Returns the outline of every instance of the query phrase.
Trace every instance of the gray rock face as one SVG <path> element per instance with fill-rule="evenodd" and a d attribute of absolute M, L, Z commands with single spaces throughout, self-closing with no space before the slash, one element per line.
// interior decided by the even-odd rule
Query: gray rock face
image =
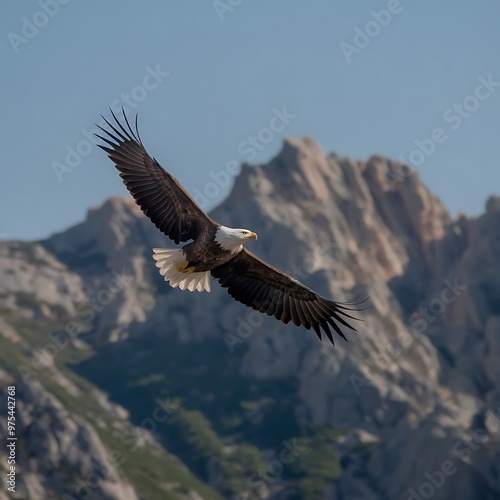
<path fill-rule="evenodd" d="M 20 309 L 24 309 L 24 314 L 34 314 L 34 303 L 45 304 L 49 306 L 54 305 L 61 307 L 69 314 L 75 314 L 74 303 L 85 299 L 82 289 L 83 282 L 80 277 L 70 270 L 41 245 L 21 242 L 10 242 L 0 245 L 0 280 L 2 293 L 10 296 L 15 306 Z"/>
<path fill-rule="evenodd" d="M 112 345 L 118 350 L 155 341 L 164 348 L 206 353 L 200 364 L 189 368 L 192 391 L 221 367 L 211 357 L 213 343 L 219 342 L 227 356 L 221 363 L 237 367 L 229 376 L 242 378 L 249 387 L 281 381 L 293 384 L 293 403 L 292 415 L 299 428 L 349 428 L 349 435 L 335 445 L 342 464 L 342 473 L 324 486 L 322 498 L 377 499 L 491 499 L 500 497 L 500 255 L 500 198 L 490 197 L 482 217 L 452 219 L 441 202 L 427 190 L 416 174 L 406 175 L 403 166 L 379 156 L 362 162 L 325 154 L 311 138 L 286 140 L 280 154 L 267 165 L 244 166 L 229 197 L 210 215 L 222 224 L 255 230 L 261 236 L 250 249 L 322 294 L 340 301 L 369 297 L 366 309 L 359 313 L 358 333 L 348 332 L 349 344 L 339 339 L 335 347 L 319 342 L 313 333 L 262 316 L 231 300 L 215 283 L 211 295 L 172 290 L 161 279 L 150 256 L 152 247 L 172 245 L 140 212 L 131 200 L 113 199 L 88 214 L 86 221 L 33 247 L 37 258 L 52 264 L 37 276 L 34 289 L 31 282 L 33 255 L 21 255 L 12 242 L 0 248 L 1 287 L 14 297 L 20 289 L 48 305 L 59 304 L 71 313 L 74 301 L 93 304 L 92 329 L 83 336 L 96 350 Z M 105 457 L 95 442 L 87 461 L 72 462 L 71 445 L 77 448 L 93 438 L 82 422 L 65 421 L 65 440 L 32 434 L 43 442 L 52 468 L 63 458 L 78 475 L 91 472 L 93 457 Z M 293 480 L 284 476 L 263 492 L 271 498 L 287 498 L 287 484 Z M 109 498 L 133 498 L 131 490 L 114 490 L 116 470 L 110 472 Z M 152 353 L 131 348 L 132 356 L 126 360 L 135 369 Z M 54 427 L 55 402 L 46 397 L 43 404 L 49 408 L 42 429 Z M 216 398 L 222 387 L 212 387 L 210 397 Z M 263 394 L 260 404 L 264 416 L 267 396 Z M 47 488 L 41 479 L 32 488 Z M 38 396 L 25 391 L 28 401 Z M 221 470 L 211 461 L 210 470 Z M 33 459 L 37 465 L 44 453 Z"/>
<path fill-rule="evenodd" d="M 18 432 L 17 461 L 16 472 L 17 478 L 16 491 L 17 497 L 35 500 L 45 500 L 49 498 L 64 498 L 68 499 L 93 498 L 107 500 L 138 499 L 135 491 L 120 475 L 114 460 L 102 443 L 95 430 L 87 423 L 70 412 L 52 395 L 47 392 L 39 382 L 31 381 L 28 385 L 19 380 L 13 383 L 16 387 L 16 421 Z M 3 418 L 0 427 L 4 436 L 7 430 Z M 5 390 L 2 394 L 3 401 L 7 398 Z"/>

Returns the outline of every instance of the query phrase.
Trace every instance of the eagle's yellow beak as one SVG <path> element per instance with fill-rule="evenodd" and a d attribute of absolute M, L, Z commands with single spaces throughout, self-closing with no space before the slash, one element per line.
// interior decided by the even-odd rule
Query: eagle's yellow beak
<path fill-rule="evenodd" d="M 258 239 L 258 235 L 256 233 L 252 232 L 250 232 L 248 236 L 248 239 L 253 239 L 257 240 Z"/>

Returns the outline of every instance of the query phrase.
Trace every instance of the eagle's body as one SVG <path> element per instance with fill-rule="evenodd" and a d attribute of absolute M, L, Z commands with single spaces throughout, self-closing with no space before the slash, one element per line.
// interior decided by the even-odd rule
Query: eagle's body
<path fill-rule="evenodd" d="M 290 276 L 273 267 L 244 248 L 244 243 L 251 239 L 256 239 L 257 235 L 250 230 L 229 228 L 215 222 L 192 199 L 175 178 L 161 167 L 158 162 L 147 153 L 140 139 L 136 123 L 136 132 L 132 130 L 125 115 L 126 129 L 113 114 L 117 127 L 106 120 L 113 132 L 102 129 L 110 138 L 98 136 L 111 147 L 99 146 L 108 153 L 119 171 L 124 183 L 142 210 L 160 230 L 176 243 L 192 241 L 179 249 L 153 249 L 153 256 L 162 276 L 171 286 L 192 291 L 210 291 L 210 277 L 217 279 L 233 298 L 250 307 L 287 323 L 291 321 L 308 329 L 313 329 L 321 340 L 322 330 L 333 344 L 330 326 L 345 340 L 338 323 L 354 330 L 343 317 L 354 318 L 345 312 L 353 309 L 322 297 Z"/>
<path fill-rule="evenodd" d="M 153 249 L 153 257 L 157 262 L 156 266 L 160 268 L 160 273 L 171 286 L 189 290 L 210 291 L 210 272 L 227 263 L 243 250 L 243 243 L 249 239 L 256 239 L 257 235 L 250 231 L 242 229 L 234 229 L 223 226 L 207 225 L 199 236 L 192 242 L 184 246 L 179 250 L 170 250 L 157 248 Z"/>
<path fill-rule="evenodd" d="M 252 239 L 256 239 L 257 235 L 251 231 L 240 229 L 234 229 L 223 226 L 219 226 L 215 228 L 210 227 L 205 231 L 194 241 L 182 247 L 183 250 L 189 263 L 189 267 L 193 266 L 195 272 L 210 271 L 219 266 L 226 263 L 230 260 L 243 249 L 242 242 Z M 235 231 L 233 235 L 229 232 Z"/>

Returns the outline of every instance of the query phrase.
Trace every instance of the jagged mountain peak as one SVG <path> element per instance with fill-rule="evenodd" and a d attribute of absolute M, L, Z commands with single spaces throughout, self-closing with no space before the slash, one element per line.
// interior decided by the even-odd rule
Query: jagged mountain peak
<path fill-rule="evenodd" d="M 490 197 L 489 197 L 486 203 L 486 213 L 489 214 L 498 214 L 499 211 L 500 213 L 500 196 L 492 196 Z"/>
<path fill-rule="evenodd" d="M 272 437 L 278 428 L 285 439 L 321 429 L 345 429 L 346 436 L 330 447 L 340 454 L 343 470 L 340 477 L 322 479 L 323 498 L 359 496 L 366 499 L 407 498 L 408 488 L 418 486 L 429 470 L 438 470 L 456 442 L 479 425 L 500 401 L 500 373 L 498 369 L 500 322 L 500 197 L 490 197 L 482 217 L 452 219 L 443 204 L 432 194 L 415 172 L 409 172 L 400 164 L 376 154 L 365 162 L 326 153 L 310 138 L 287 138 L 280 152 L 266 164 L 243 167 L 228 198 L 210 213 L 218 222 L 236 227 L 247 227 L 261 234 L 249 249 L 335 301 L 369 296 L 366 309 L 357 313 L 364 321 L 349 337 L 349 343 L 321 344 L 311 332 L 274 321 L 238 304 L 216 285 L 211 294 L 192 294 L 169 288 L 159 276 L 150 255 L 152 247 L 167 245 L 167 240 L 130 199 L 114 198 L 88 212 L 86 221 L 26 250 L 3 244 L 0 256 L 2 304 L 7 310 L 21 302 L 23 315 L 33 303 L 43 302 L 50 314 L 33 313 L 44 321 L 57 314 L 56 304 L 60 302 L 68 314 L 75 314 L 74 302 L 86 296 L 89 304 L 96 303 L 93 321 L 81 336 L 95 350 L 94 357 L 80 364 L 80 371 L 97 383 L 109 384 L 106 389 L 133 413 L 138 423 L 152 417 L 154 410 L 147 405 L 166 390 L 174 392 L 187 406 L 185 428 L 201 419 L 190 410 L 195 407 L 211 422 L 201 425 L 218 452 L 192 463 L 189 454 L 182 456 L 203 479 L 226 494 L 221 484 L 234 472 L 227 466 L 228 455 L 241 445 L 258 447 L 266 452 L 275 447 Z M 472 464 L 456 460 L 461 472 L 435 492 L 435 498 L 487 498 L 491 492 L 498 496 L 498 448 L 494 442 L 483 443 Z M 287 485 L 301 486 L 292 472 L 279 478 L 266 494 L 271 498 L 284 498 Z M 9 329 L 5 338 L 22 338 L 6 316 L 0 330 Z M 181 437 L 159 426 L 157 431 L 167 445 Z M 123 285 L 110 295 L 110 279 L 119 271 Z M 37 272 L 42 259 L 45 267 L 34 289 L 27 278 Z M 462 480 L 477 485 L 477 491 L 463 493 Z M 50 300 L 43 300 L 47 281 L 53 281 Z M 191 451 L 189 439 L 181 444 Z"/>

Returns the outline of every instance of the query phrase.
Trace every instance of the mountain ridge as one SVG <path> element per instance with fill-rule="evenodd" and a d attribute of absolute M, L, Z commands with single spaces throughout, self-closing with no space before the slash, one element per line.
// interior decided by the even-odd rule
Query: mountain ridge
<path fill-rule="evenodd" d="M 209 214 L 221 224 L 255 230 L 261 238 L 249 249 L 334 300 L 348 300 L 360 295 L 370 297 L 370 308 L 359 314 L 364 320 L 357 333 L 348 332 L 349 343 L 338 340 L 333 349 L 306 330 L 284 325 L 235 303 L 217 286 L 211 294 L 191 294 L 170 289 L 157 274 L 150 248 L 171 245 L 130 200 L 114 198 L 88 212 L 86 220 L 74 227 L 34 244 L 1 243 L 0 261 L 2 308 L 18 307 L 35 318 L 43 304 L 47 316 L 59 317 L 58 304 L 73 321 L 82 300 L 95 314 L 70 341 L 75 359 L 69 368 L 110 395 L 111 400 L 127 409 L 131 423 L 137 425 L 151 417 L 157 395 L 173 394 L 180 406 L 170 425 L 158 425 L 153 439 L 184 461 L 192 473 L 227 498 L 342 498 L 410 498 L 412 490 L 425 499 L 426 472 L 441 471 L 443 462 L 451 459 L 455 468 L 441 488 L 432 485 L 435 498 L 491 498 L 500 493 L 497 484 L 500 449 L 494 433 L 487 431 L 488 440 L 479 447 L 472 463 L 453 451 L 456 443 L 471 438 L 500 412 L 500 371 L 494 366 L 500 352 L 500 251 L 500 197 L 490 197 L 483 216 L 453 218 L 415 173 L 394 184 L 400 164 L 376 155 L 365 162 L 325 154 L 312 138 L 287 139 L 280 153 L 266 165 L 243 166 L 228 197 Z M 316 457 L 304 454 L 277 474 L 256 484 L 251 475 L 276 459 L 284 444 L 293 441 L 315 447 L 323 441 Z M 44 263 L 33 284 L 30 280 L 40 262 Z M 315 458 L 331 465 L 327 469 L 317 466 Z"/>

